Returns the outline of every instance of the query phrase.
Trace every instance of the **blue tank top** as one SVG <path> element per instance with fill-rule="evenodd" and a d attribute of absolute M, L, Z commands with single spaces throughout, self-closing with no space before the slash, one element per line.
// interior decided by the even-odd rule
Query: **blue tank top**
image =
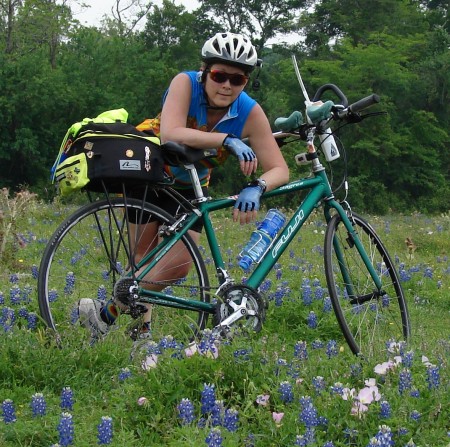
<path fill-rule="evenodd" d="M 246 92 L 242 92 L 230 106 L 227 113 L 215 127 L 211 132 L 229 133 L 233 134 L 241 138 L 243 129 L 249 115 L 256 102 Z M 188 75 L 191 81 L 192 95 L 190 106 L 187 119 L 187 127 L 204 131 L 207 131 L 207 102 L 205 93 L 203 83 L 197 81 L 197 72 L 190 71 L 184 73 Z M 202 186 L 208 186 L 211 170 L 215 167 L 225 162 L 228 157 L 229 153 L 225 148 L 219 146 L 217 156 L 212 159 L 201 161 L 201 167 L 197 167 Z M 191 188 L 191 184 L 188 173 L 182 168 L 177 167 L 167 166 L 166 170 L 175 180 L 176 187 L 181 188 Z"/>

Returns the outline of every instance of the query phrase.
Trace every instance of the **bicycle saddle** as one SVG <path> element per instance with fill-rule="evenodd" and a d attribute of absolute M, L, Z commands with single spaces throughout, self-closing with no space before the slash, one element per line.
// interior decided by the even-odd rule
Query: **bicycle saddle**
<path fill-rule="evenodd" d="M 165 163 L 171 166 L 178 166 L 188 164 L 194 164 L 204 159 L 217 156 L 217 149 L 197 149 L 181 144 L 173 142 L 168 142 L 161 145 L 161 150 Z"/>

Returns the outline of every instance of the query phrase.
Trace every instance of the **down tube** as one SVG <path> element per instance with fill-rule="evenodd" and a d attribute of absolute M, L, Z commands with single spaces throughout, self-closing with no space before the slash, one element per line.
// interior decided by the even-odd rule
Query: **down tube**
<path fill-rule="evenodd" d="M 301 205 L 296 211 L 283 230 L 275 239 L 270 249 L 266 254 L 263 259 L 245 283 L 250 287 L 257 289 L 262 282 L 273 267 L 279 258 L 289 245 L 320 200 L 323 198 L 324 190 L 324 186 L 319 184 L 308 193 Z"/>

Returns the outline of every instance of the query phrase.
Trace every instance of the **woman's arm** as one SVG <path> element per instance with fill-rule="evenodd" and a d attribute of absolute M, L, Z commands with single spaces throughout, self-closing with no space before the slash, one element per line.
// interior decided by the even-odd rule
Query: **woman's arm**
<path fill-rule="evenodd" d="M 187 74 L 181 73 L 173 78 L 166 98 L 162 109 L 161 116 L 160 137 L 162 142 L 172 141 L 200 149 L 208 149 L 220 147 L 227 134 L 223 133 L 208 132 L 187 128 L 187 118 L 191 100 L 192 92 L 191 82 Z"/>

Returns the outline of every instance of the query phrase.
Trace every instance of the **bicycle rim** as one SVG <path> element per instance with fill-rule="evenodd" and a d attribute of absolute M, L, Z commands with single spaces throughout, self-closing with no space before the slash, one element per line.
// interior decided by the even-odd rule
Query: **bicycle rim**
<path fill-rule="evenodd" d="M 362 218 L 354 214 L 350 217 L 354 228 L 382 284 L 380 293 L 340 217 L 336 215 L 329 221 L 325 239 L 325 267 L 326 277 L 333 308 L 342 331 L 353 353 L 368 357 L 374 357 L 386 350 L 388 342 L 406 340 L 410 334 L 410 325 L 406 302 L 395 267 L 375 230 Z"/>
<path fill-rule="evenodd" d="M 125 216 L 134 216 L 133 221 L 144 225 L 154 219 L 171 225 L 175 220 L 162 210 L 150 204 L 134 199 L 115 198 L 92 203 L 84 206 L 66 219 L 54 233 L 47 246 L 41 261 L 38 284 L 39 304 L 41 315 L 48 327 L 55 332 L 58 340 L 63 342 L 70 338 L 92 341 L 92 333 L 81 323 L 78 308 L 78 301 L 83 298 L 91 298 L 105 302 L 113 297 L 114 286 L 118 280 L 126 276 L 130 265 L 130 256 L 134 257 L 133 249 L 143 232 L 136 231 L 133 237 L 129 238 L 128 227 Z M 169 335 L 181 343 L 192 339 L 206 324 L 208 315 L 203 312 L 162 307 L 153 305 L 152 310 L 152 337 L 156 340 Z M 180 242 L 189 255 L 191 267 L 187 275 L 180 279 L 166 273 L 163 291 L 182 297 L 209 302 L 209 282 L 202 258 L 195 243 L 188 235 L 184 235 Z M 132 327 L 140 324 L 139 319 L 134 320 L 124 311 L 108 329 L 108 337 L 115 333 L 129 333 Z M 167 263 L 168 258 L 172 258 L 171 269 L 175 272 L 177 254 L 173 252 L 178 246 L 168 252 L 155 267 L 161 271 Z"/>

